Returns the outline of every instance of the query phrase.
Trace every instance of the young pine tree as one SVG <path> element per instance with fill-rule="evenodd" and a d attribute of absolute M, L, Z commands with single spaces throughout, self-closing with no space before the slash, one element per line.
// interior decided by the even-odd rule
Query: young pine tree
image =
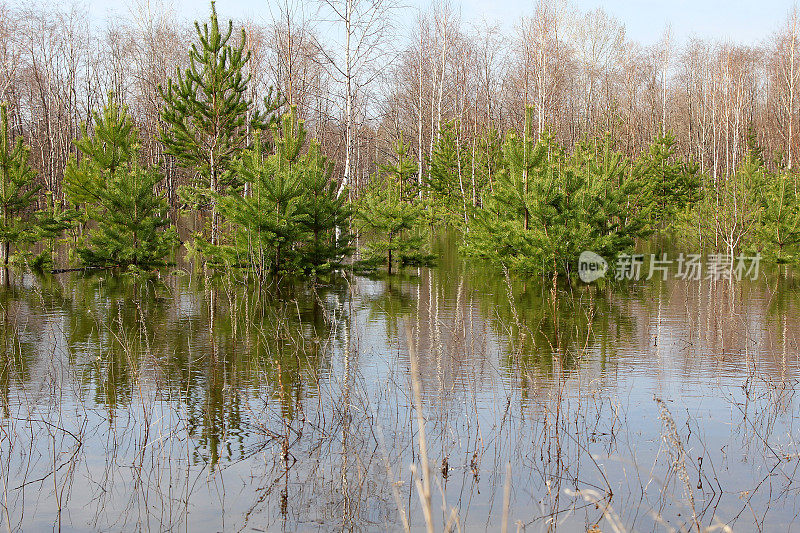
<path fill-rule="evenodd" d="M 359 228 L 371 239 L 365 250 L 366 259 L 362 264 L 369 267 L 385 264 L 390 275 L 394 264 L 401 266 L 421 264 L 429 264 L 432 260 L 432 256 L 426 252 L 426 233 L 423 226 L 424 208 L 419 201 L 405 202 L 400 199 L 399 186 L 391 182 L 372 185 L 362 198 L 356 213 L 356 221 Z"/>
<path fill-rule="evenodd" d="M 581 176 L 580 180 L 585 186 L 581 208 L 587 232 L 585 240 L 578 245 L 593 251 L 612 260 L 618 253 L 630 250 L 638 239 L 651 235 L 651 222 L 654 203 L 649 191 L 643 189 L 637 181 L 628 179 L 630 161 L 622 154 L 613 148 L 610 136 L 579 144 L 570 158 L 570 165 L 575 173 Z M 583 250 L 575 250 L 575 258 Z"/>
<path fill-rule="evenodd" d="M 587 227 L 584 207 L 585 199 L 585 182 L 582 175 L 569 166 L 562 151 L 548 135 L 543 135 L 532 148 L 526 140 L 510 139 L 504 148 L 505 169 L 499 176 L 493 197 L 489 202 L 497 218 L 488 229 L 483 227 L 479 235 L 490 235 L 496 231 L 503 246 L 495 257 L 486 256 L 515 270 L 536 271 L 545 274 L 569 274 L 572 262 L 586 245 L 590 231 Z"/>
<path fill-rule="evenodd" d="M 84 123 L 81 128 L 81 138 L 75 142 L 78 149 L 85 156 L 79 165 L 74 158 L 69 161 L 65 170 L 65 190 L 68 200 L 74 204 L 91 204 L 98 201 L 99 190 L 105 185 L 102 175 L 112 175 L 122 168 L 132 165 L 136 159 L 136 137 L 132 121 L 128 117 L 126 108 L 122 108 L 115 102 L 113 92 L 108 97 L 107 105 L 103 108 L 102 115 L 96 112 L 93 113 L 94 127 L 91 135 Z M 84 223 L 90 219 L 88 212 L 83 218 Z"/>
<path fill-rule="evenodd" d="M 31 258 L 29 265 L 33 271 L 40 272 L 53 268 L 53 256 L 55 252 L 57 240 L 63 235 L 64 231 L 72 227 L 74 221 L 78 219 L 78 213 L 71 209 L 65 208 L 55 200 L 51 191 L 47 191 L 44 196 L 44 206 L 36 212 L 32 230 L 32 240 L 44 244 L 43 249 L 39 254 Z"/>
<path fill-rule="evenodd" d="M 546 133 L 535 144 L 530 134 L 532 112 L 529 108 L 526 114 L 526 123 L 522 138 L 512 131 L 506 137 L 503 147 L 502 163 L 495 175 L 495 181 L 492 192 L 486 193 L 483 202 L 484 208 L 477 213 L 470 226 L 465 247 L 467 253 L 501 264 L 515 270 L 536 271 L 552 266 L 552 258 L 541 253 L 546 244 L 542 241 L 542 230 L 546 238 L 549 234 L 546 227 L 547 219 L 540 225 L 531 223 L 538 201 L 542 206 L 542 217 L 546 219 L 551 215 L 546 208 L 548 202 L 557 191 L 557 179 L 561 153 Z"/>
<path fill-rule="evenodd" d="M 293 110 L 283 117 L 280 128 L 273 126 L 272 131 L 275 152 L 267 156 L 260 134 L 256 134 L 254 146 L 243 153 L 237 168 L 242 177 L 251 186 L 249 195 L 235 194 L 225 197 L 219 197 L 221 212 L 231 223 L 234 229 L 232 243 L 209 250 L 209 255 L 215 255 L 227 263 L 248 266 L 261 280 L 268 272 L 294 271 L 298 266 L 298 250 L 296 244 L 303 236 L 303 222 L 305 215 L 302 209 L 304 189 L 303 175 L 307 161 L 301 153 L 307 135 Z"/>
<path fill-rule="evenodd" d="M 632 247 L 636 239 L 648 233 L 644 217 L 635 215 L 630 206 L 635 202 L 636 184 L 625 179 L 627 164 L 622 155 L 612 149 L 609 140 L 583 143 L 568 158 L 546 133 L 534 144 L 530 136 L 530 112 L 527 112 L 526 129 L 521 140 L 512 131 L 504 144 L 502 169 L 497 174 L 492 193 L 486 195 L 484 209 L 477 213 L 467 236 L 465 251 L 515 270 L 538 272 L 556 277 L 561 274 L 572 276 L 578 256 L 583 250 L 591 250 L 609 258 L 621 251 Z"/>
<path fill-rule="evenodd" d="M 785 263 L 797 262 L 800 257 L 800 195 L 794 184 L 795 177 L 784 171 L 773 174 L 769 174 L 762 186 L 758 188 L 758 196 L 761 206 L 759 223 L 755 231 L 755 245 L 751 246 L 768 258 L 780 264 Z"/>
<path fill-rule="evenodd" d="M 757 252 L 779 264 L 797 262 L 800 257 L 800 194 L 796 186 L 797 176 L 792 174 L 780 164 L 777 172 L 770 172 L 764 163 L 763 150 L 759 143 L 756 130 L 751 126 L 748 131 L 747 140 L 748 151 L 739 171 L 748 173 L 755 178 L 748 186 L 754 194 L 754 203 L 757 207 L 758 219 L 754 225 L 750 241 L 745 247 L 751 252 Z M 740 196 L 738 200 L 740 204 L 748 202 Z"/>
<path fill-rule="evenodd" d="M 419 196 L 419 185 L 417 179 L 418 166 L 411 157 L 408 156 L 409 146 L 403 143 L 402 138 L 394 145 L 395 155 L 394 162 L 380 166 L 382 173 L 388 178 L 396 183 L 399 189 L 399 195 L 403 201 L 410 201 Z"/>
<path fill-rule="evenodd" d="M 68 164 L 65 174 L 65 187 L 68 198 L 75 204 L 84 204 L 88 218 L 94 222 L 86 243 L 76 249 L 83 265 L 101 267 L 148 267 L 161 265 L 177 240 L 177 235 L 167 216 L 168 205 L 164 196 L 155 192 L 156 186 L 163 178 L 155 169 L 142 168 L 138 162 L 137 133 L 125 107 L 119 107 L 111 93 L 101 114 L 94 112 L 94 126 L 91 136 L 83 126 L 83 137 L 75 143 L 84 156 L 79 165 L 74 158 Z"/>
<path fill-rule="evenodd" d="M 653 142 L 648 152 L 642 155 L 634 165 L 632 178 L 640 189 L 638 207 L 650 212 L 650 225 L 655 229 L 661 230 L 669 227 L 675 223 L 677 215 L 683 210 L 696 204 L 699 199 L 700 187 L 699 167 L 695 163 L 678 161 L 675 157 L 675 141 L 672 133 L 657 137 Z"/>
<path fill-rule="evenodd" d="M 470 172 L 471 167 L 470 154 L 460 142 L 456 130 L 457 125 L 451 123 L 444 127 L 440 138 L 435 146 L 430 160 L 427 186 L 430 192 L 430 198 L 436 211 L 449 221 L 458 224 L 466 220 L 466 214 L 467 206 L 471 204 L 472 194 Z"/>
<path fill-rule="evenodd" d="M 347 256 L 351 253 L 349 225 L 352 210 L 349 204 L 347 191 L 340 191 L 335 181 L 331 178 L 333 166 L 320 152 L 319 144 L 312 140 L 308 153 L 304 156 L 301 177 L 303 193 L 300 209 L 300 223 L 305 235 L 305 246 L 301 248 L 302 258 L 301 266 L 306 272 L 321 273 L 340 267 Z"/>
<path fill-rule="evenodd" d="M 390 170 L 380 181 L 373 182 L 363 195 L 359 203 L 355 216 L 355 221 L 358 227 L 370 240 L 366 247 L 365 254 L 366 258 L 361 264 L 365 267 L 374 267 L 381 264 L 385 264 L 390 275 L 395 263 L 401 266 L 430 264 L 434 258 L 427 250 L 427 229 L 425 225 L 425 210 L 421 200 L 416 195 L 404 200 L 401 194 L 400 180 L 404 173 Z M 403 145 L 398 143 L 398 161 L 402 158 Z"/>
<path fill-rule="evenodd" d="M 167 153 L 175 157 L 182 166 L 194 172 L 198 178 L 193 185 L 180 191 L 185 202 L 193 207 L 211 210 L 210 235 L 201 236 L 203 240 L 215 246 L 220 243 L 219 199 L 225 196 L 229 187 L 239 185 L 232 166 L 240 151 L 248 146 L 250 128 L 263 126 L 264 117 L 254 109 L 251 101 L 246 97 L 249 75 L 245 76 L 244 69 L 250 58 L 250 52 L 245 52 L 246 37 L 243 29 L 238 45 L 230 44 L 234 24 L 229 21 L 227 30 L 221 32 L 214 2 L 212 2 L 210 20 L 201 27 L 196 21 L 195 27 L 199 44 L 192 44 L 189 54 L 190 67 L 184 70 L 176 69 L 176 78 L 169 80 L 166 90 L 159 88 L 165 104 L 161 115 L 167 126 L 161 137 Z M 268 96 L 264 103 L 273 110 L 278 104 Z"/>
<path fill-rule="evenodd" d="M 17 245 L 25 238 L 28 228 L 22 223 L 21 216 L 32 204 L 37 188 L 33 182 L 35 173 L 28 164 L 29 148 L 23 144 L 22 138 L 18 137 L 16 143 L 12 142 L 8 122 L 7 104 L 3 103 L 0 107 L 0 257 L 4 266 L 8 265 L 12 245 Z"/>
<path fill-rule="evenodd" d="M 762 161 L 750 151 L 732 174 L 723 177 L 715 186 L 710 183 L 706 184 L 698 214 L 702 234 L 712 236 L 713 242 L 717 250 L 733 256 L 745 249 L 750 248 L 763 220 L 763 192 L 767 186 L 770 177 Z"/>

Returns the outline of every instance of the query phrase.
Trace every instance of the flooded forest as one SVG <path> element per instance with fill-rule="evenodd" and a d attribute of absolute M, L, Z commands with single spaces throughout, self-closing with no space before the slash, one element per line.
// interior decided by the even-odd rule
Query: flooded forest
<path fill-rule="evenodd" d="M 285 0 L 264 2 L 251 16 L 211 1 L 195 18 L 182 3 L 132 2 L 106 16 L 94 1 L 60 5 L 0 1 L 0 528 L 9 531 L 503 531 L 791 531 L 799 528 L 800 469 L 800 172 L 800 13 L 793 7 L 757 43 L 685 35 L 666 23 L 648 44 L 633 41 L 613 12 L 560 0 L 535 0 L 518 19 L 493 21 L 462 14 L 470 8 L 445 0 L 404 5 L 391 0 Z"/>

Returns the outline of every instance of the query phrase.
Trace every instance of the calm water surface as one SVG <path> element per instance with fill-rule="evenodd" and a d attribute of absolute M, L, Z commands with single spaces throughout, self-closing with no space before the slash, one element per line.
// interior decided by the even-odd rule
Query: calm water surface
<path fill-rule="evenodd" d="M 800 509 L 798 359 L 800 285 L 790 276 L 768 276 L 754 283 L 695 281 L 642 282 L 622 287 L 561 289 L 554 300 L 548 283 L 484 272 L 457 259 L 451 246 L 440 245 L 440 265 L 388 278 L 350 277 L 315 287 L 301 283 L 259 288 L 223 279 L 207 281 L 195 274 L 164 272 L 154 280 L 108 275 L 20 276 L 0 292 L 2 359 L 0 363 L 0 526 L 13 530 L 370 531 L 424 529 L 425 521 L 416 485 L 420 471 L 420 431 L 413 405 L 412 375 L 421 386 L 435 529 L 498 531 L 506 519 L 509 530 L 687 530 L 782 531 L 795 529 Z"/>

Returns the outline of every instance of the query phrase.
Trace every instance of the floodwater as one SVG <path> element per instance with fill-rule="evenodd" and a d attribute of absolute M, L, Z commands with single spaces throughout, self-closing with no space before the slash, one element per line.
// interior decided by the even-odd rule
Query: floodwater
<path fill-rule="evenodd" d="M 553 299 L 550 282 L 504 275 L 458 259 L 452 245 L 437 242 L 438 267 L 408 270 L 395 277 L 347 277 L 319 285 L 284 283 L 280 289 L 167 271 L 150 280 L 107 274 L 16 277 L 0 294 L 0 479 L 0 528 L 13 531 L 238 531 L 425 530 L 426 520 L 420 431 L 413 384 L 419 385 L 429 475 L 431 521 L 436 531 L 544 531 L 800 530 L 800 460 L 798 414 L 800 315 L 800 284 L 789 275 L 764 275 L 758 282 L 660 281 L 560 289 Z"/>

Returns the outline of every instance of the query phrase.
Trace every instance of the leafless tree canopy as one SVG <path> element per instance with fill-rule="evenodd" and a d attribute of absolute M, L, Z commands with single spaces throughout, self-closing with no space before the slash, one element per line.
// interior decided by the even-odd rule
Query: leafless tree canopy
<path fill-rule="evenodd" d="M 584 12 L 558 0 L 538 0 L 509 33 L 487 24 L 462 20 L 456 4 L 436 0 L 406 27 L 398 27 L 398 5 L 388 0 L 283 0 L 268 7 L 259 21 L 241 20 L 252 55 L 250 92 L 256 102 L 273 86 L 293 105 L 336 166 L 336 178 L 359 189 L 401 136 L 420 165 L 419 180 L 427 170 L 426 162 L 443 127 L 452 122 L 464 147 L 479 135 L 521 127 L 526 104 L 533 107 L 537 133 L 547 129 L 567 147 L 586 137 L 609 132 L 621 149 L 631 155 L 643 150 L 657 133 L 673 131 L 682 157 L 695 159 L 713 180 L 733 169 L 746 151 L 748 131 L 755 131 L 770 163 L 779 161 L 792 168 L 798 157 L 799 26 L 796 8 L 762 42 L 748 45 L 692 39 L 677 43 L 669 27 L 652 47 L 629 41 L 622 23 L 600 9 Z M 24 134 L 42 185 L 59 197 L 65 161 L 77 154 L 73 141 L 80 133 L 80 126 L 111 90 L 128 105 L 141 131 L 142 157 L 163 167 L 170 190 L 186 179 L 165 154 L 157 138 L 160 125 L 158 87 L 188 60 L 187 48 L 194 37 L 191 24 L 180 22 L 167 6 L 153 2 L 131 3 L 129 18 L 91 26 L 89 13 L 80 5 L 29 7 L 0 2 L 0 100 L 9 102 L 14 135 Z"/>

